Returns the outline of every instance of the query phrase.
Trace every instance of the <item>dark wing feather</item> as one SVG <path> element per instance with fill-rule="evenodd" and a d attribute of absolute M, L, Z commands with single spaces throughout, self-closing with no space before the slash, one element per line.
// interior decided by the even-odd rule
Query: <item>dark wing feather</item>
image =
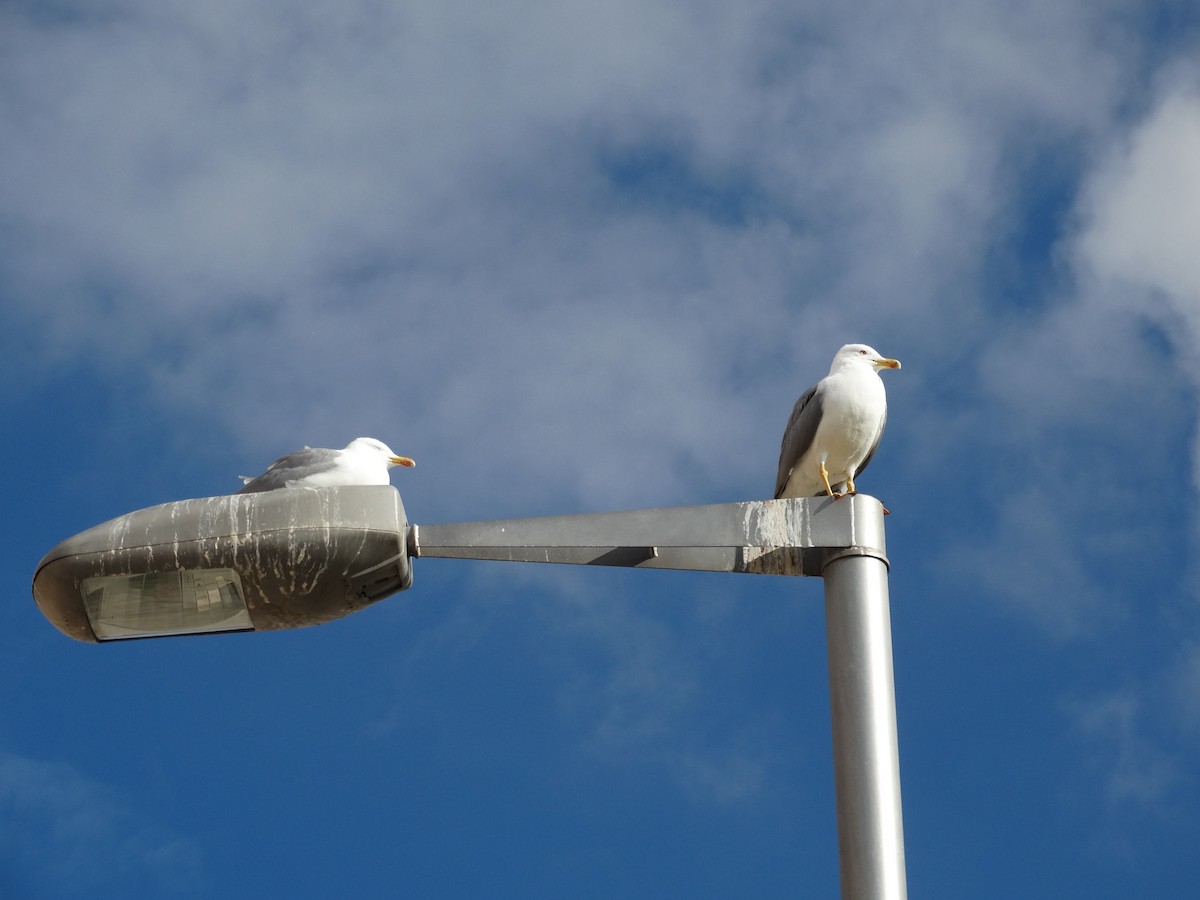
<path fill-rule="evenodd" d="M 774 497 L 778 498 L 784 489 L 794 467 L 813 443 L 822 412 L 821 397 L 818 391 L 819 383 L 803 393 L 796 402 L 790 416 L 783 436 Z"/>
<path fill-rule="evenodd" d="M 265 472 L 246 483 L 237 493 L 241 494 L 285 488 L 290 481 L 331 468 L 336 460 L 338 451 L 326 449 L 306 448 L 281 457 L 270 464 Z"/>

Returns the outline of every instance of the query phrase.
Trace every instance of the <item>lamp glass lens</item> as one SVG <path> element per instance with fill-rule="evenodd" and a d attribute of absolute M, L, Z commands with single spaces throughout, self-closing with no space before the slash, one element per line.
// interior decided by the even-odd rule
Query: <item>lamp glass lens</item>
<path fill-rule="evenodd" d="M 230 569 L 207 569 L 125 576 L 97 576 L 84 579 L 81 585 L 86 611 L 96 637 L 101 641 L 143 637 L 245 630 L 253 629 L 238 575 Z"/>

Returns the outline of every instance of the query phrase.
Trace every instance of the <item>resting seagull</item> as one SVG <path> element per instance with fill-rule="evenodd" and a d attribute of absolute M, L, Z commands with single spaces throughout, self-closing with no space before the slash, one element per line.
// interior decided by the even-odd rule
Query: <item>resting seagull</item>
<path fill-rule="evenodd" d="M 775 493 L 776 498 L 812 497 L 827 494 L 835 499 L 856 493 L 854 479 L 870 462 L 880 441 L 886 421 L 887 407 L 884 385 L 878 374 L 881 369 L 898 369 L 902 366 L 898 360 L 883 357 L 871 347 L 861 344 L 847 344 L 837 351 L 827 376 L 802 394 L 794 406 L 783 437 Z M 844 490 L 836 491 L 834 485 L 844 485 Z"/>
<path fill-rule="evenodd" d="M 390 483 L 389 469 L 396 465 L 408 467 L 416 466 L 412 459 L 396 455 L 385 443 L 373 438 L 361 437 L 354 440 L 342 450 L 311 448 L 307 447 L 279 458 L 271 464 L 263 474 L 253 478 L 241 476 L 244 486 L 238 494 L 298 487 L 313 487 L 359 485 L 386 485 Z"/>

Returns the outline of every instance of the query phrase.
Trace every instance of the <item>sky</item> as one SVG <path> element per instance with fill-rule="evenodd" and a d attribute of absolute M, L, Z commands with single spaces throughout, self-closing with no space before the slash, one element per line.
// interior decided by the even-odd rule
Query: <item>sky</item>
<path fill-rule="evenodd" d="M 29 589 L 39 559 L 61 539 L 120 514 L 171 500 L 227 494 L 281 453 L 372 435 L 418 463 L 392 475 L 415 524 L 765 499 L 773 490 L 780 436 L 792 404 L 846 342 L 866 342 L 904 365 L 885 375 L 891 412 L 883 444 L 858 488 L 885 500 L 908 887 L 913 897 L 1187 896 L 1200 878 L 1200 434 L 1200 252 L 1200 11 L 1187 0 L 791 2 L 393 2 L 7 0 L 0 8 L 0 457 L 8 478 L 0 564 L 7 625 L 0 638 L 0 895 L 7 897 L 837 897 L 838 872 L 821 584 L 817 580 L 417 559 L 413 588 L 335 623 L 292 631 L 86 645 L 62 636 L 38 612 Z"/>

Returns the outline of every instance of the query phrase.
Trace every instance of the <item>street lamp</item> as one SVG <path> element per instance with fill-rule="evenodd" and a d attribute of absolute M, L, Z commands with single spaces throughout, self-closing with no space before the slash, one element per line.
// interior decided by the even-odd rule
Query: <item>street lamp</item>
<path fill-rule="evenodd" d="M 291 628 L 332 621 L 409 586 L 413 579 L 406 548 L 407 522 L 401 498 L 393 487 L 379 486 L 289 490 L 178 501 L 129 513 L 69 538 L 52 549 L 40 562 L 32 587 L 37 604 L 51 622 L 69 636 L 87 642 L 191 634 Z"/>
<path fill-rule="evenodd" d="M 438 557 L 823 577 L 842 892 L 846 900 L 906 897 L 906 891 L 890 622 L 882 504 L 872 497 L 789 499 L 437 525 L 409 525 L 399 493 L 391 485 L 293 489 L 180 501 L 129 513 L 63 541 L 42 558 L 32 589 L 39 608 L 64 634 L 85 641 L 300 627 L 330 621 L 412 586 L 411 559 Z"/>

